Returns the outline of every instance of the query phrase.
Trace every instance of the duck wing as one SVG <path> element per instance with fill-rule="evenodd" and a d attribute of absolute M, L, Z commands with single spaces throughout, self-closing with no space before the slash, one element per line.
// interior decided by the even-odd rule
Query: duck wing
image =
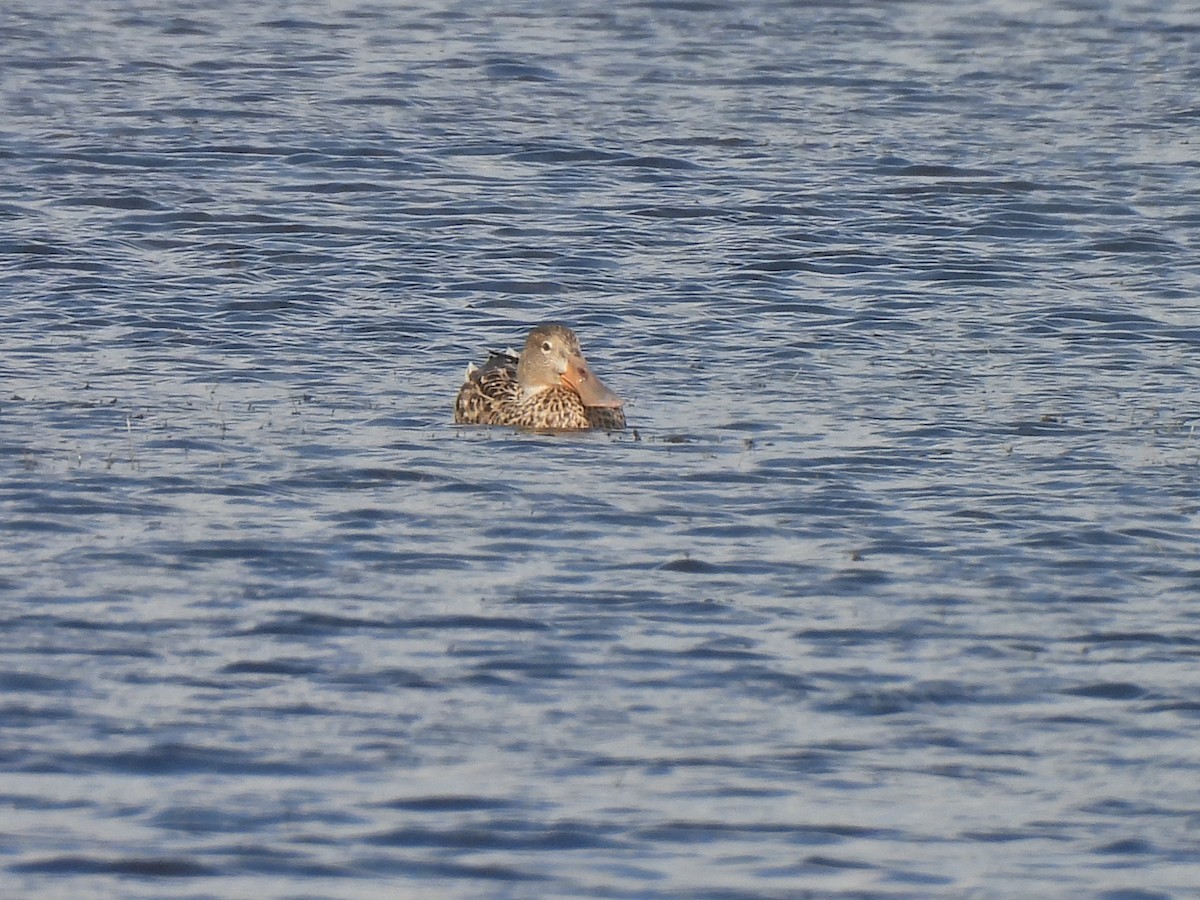
<path fill-rule="evenodd" d="M 517 398 L 519 394 L 516 375 L 518 360 L 517 356 L 508 352 L 492 351 L 482 367 L 468 366 L 465 380 L 459 391 L 455 401 L 455 422 L 461 424 L 504 424 L 505 412 Z"/>

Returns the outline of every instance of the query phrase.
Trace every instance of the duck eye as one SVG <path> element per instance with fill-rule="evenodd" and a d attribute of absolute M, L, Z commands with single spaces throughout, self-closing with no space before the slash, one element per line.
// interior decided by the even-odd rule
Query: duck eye
<path fill-rule="evenodd" d="M 552 344 L 548 341 L 544 341 L 542 344 L 542 350 L 545 352 L 549 352 L 552 348 Z"/>

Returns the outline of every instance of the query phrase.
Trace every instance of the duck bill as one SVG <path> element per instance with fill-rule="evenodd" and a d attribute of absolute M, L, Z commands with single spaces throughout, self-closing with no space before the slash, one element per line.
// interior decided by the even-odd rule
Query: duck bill
<path fill-rule="evenodd" d="M 574 356 L 569 359 L 566 371 L 560 376 L 563 384 L 578 394 L 586 407 L 598 407 L 617 408 L 623 406 L 623 400 L 603 383 L 592 371 L 582 356 Z"/>

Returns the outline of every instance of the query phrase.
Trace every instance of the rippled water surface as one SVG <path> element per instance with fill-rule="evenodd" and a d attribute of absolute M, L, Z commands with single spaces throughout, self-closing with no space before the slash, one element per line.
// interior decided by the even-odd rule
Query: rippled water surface
<path fill-rule="evenodd" d="M 0 16 L 0 894 L 36 898 L 699 897 L 1180 897 L 1200 884 L 1200 439 L 1196 434 L 1200 336 L 1200 24 L 1187 3 L 453 2 L 443 3 L 13 0 Z M 453 426 L 450 405 L 465 365 L 547 319 L 573 324 L 596 371 L 628 400 L 628 432 L 547 436 Z"/>

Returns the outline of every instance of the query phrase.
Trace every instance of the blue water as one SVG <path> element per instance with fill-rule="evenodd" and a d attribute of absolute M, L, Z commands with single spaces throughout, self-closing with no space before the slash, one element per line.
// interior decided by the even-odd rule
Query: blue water
<path fill-rule="evenodd" d="M 1196 434 L 1200 372 L 1200 25 L 1185 3 L 863 2 L 438 3 L 13 0 L 0 13 L 0 896 L 50 898 L 1188 897 L 1200 882 L 1200 439 Z M 535 435 L 453 426 L 450 407 L 465 366 L 550 318 L 573 325 L 597 374 L 630 401 L 621 435 Z"/>

